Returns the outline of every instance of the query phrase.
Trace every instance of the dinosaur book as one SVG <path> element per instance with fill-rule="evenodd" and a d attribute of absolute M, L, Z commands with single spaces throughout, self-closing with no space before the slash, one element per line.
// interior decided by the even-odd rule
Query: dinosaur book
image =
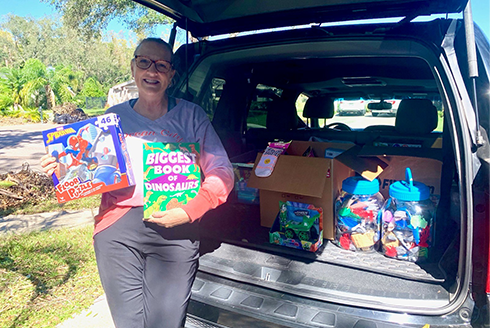
<path fill-rule="evenodd" d="M 168 143 L 154 142 L 152 143 L 144 143 L 143 147 L 143 158 L 144 200 L 144 217 L 148 218 L 156 211 L 163 211 L 183 206 L 197 195 L 201 184 L 201 173 L 199 165 L 200 148 L 198 143 Z"/>

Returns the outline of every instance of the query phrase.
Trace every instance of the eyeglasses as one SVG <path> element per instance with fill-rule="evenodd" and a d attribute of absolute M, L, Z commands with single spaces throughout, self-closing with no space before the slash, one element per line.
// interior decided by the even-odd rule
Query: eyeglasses
<path fill-rule="evenodd" d="M 157 71 L 161 73 L 165 73 L 169 72 L 172 68 L 173 67 L 171 62 L 164 60 L 158 60 L 154 61 L 147 57 L 143 56 L 136 56 L 134 57 L 136 65 L 138 68 L 146 70 L 150 68 L 152 64 L 155 64 L 155 67 Z"/>

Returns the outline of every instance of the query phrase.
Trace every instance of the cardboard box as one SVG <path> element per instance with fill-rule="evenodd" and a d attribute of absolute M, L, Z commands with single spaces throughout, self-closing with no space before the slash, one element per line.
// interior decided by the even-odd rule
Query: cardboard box
<path fill-rule="evenodd" d="M 379 175 L 380 183 L 380 192 L 385 198 L 385 199 L 389 197 L 389 186 L 396 181 L 405 180 L 405 168 L 409 167 L 411 170 L 413 178 L 416 181 L 421 182 L 428 186 L 432 197 L 439 199 L 440 193 L 440 182 L 442 166 L 442 162 L 434 159 L 397 156 L 390 156 L 383 159 L 390 165 Z"/>
<path fill-rule="evenodd" d="M 375 156 L 384 161 L 387 165 L 377 178 L 380 180 L 380 192 L 385 198 L 389 198 L 389 186 L 396 181 L 405 180 L 405 170 L 408 166 L 411 170 L 412 174 L 414 180 L 423 183 L 428 186 L 432 197 L 436 204 L 440 194 L 440 183 L 442 167 L 442 151 L 436 148 L 414 149 L 408 149 L 380 147 L 364 146 L 358 153 L 359 158 Z"/>
<path fill-rule="evenodd" d="M 293 141 L 287 151 L 287 155 L 280 155 L 271 176 L 265 178 L 257 177 L 253 170 L 248 183 L 249 187 L 260 189 L 260 203 L 261 225 L 267 227 L 272 226 L 279 210 L 279 201 L 295 201 L 314 205 L 323 208 L 323 237 L 329 239 L 334 239 L 334 202 L 341 188 L 342 182 L 345 178 L 354 175 L 354 170 L 335 159 L 319 157 L 305 157 L 301 156 L 311 146 L 317 156 L 324 156 L 326 148 L 349 149 L 355 145 L 347 143 L 326 143 L 302 141 Z M 261 154 L 258 154 L 255 165 L 260 161 Z"/>
<path fill-rule="evenodd" d="M 59 169 L 52 176 L 56 191 L 56 195 L 59 203 L 127 187 L 135 184 L 123 133 L 120 124 L 120 120 L 117 114 L 106 114 L 97 117 L 43 131 L 43 139 L 47 152 L 57 158 L 59 163 Z"/>

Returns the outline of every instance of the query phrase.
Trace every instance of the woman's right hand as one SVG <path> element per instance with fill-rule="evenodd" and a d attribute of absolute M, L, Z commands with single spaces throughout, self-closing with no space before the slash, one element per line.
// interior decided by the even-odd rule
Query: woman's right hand
<path fill-rule="evenodd" d="M 44 172 L 45 173 L 50 176 L 56 171 L 59 169 L 59 163 L 57 162 L 56 158 L 49 154 L 45 154 L 47 155 L 42 156 L 40 162 L 42 168 Z"/>

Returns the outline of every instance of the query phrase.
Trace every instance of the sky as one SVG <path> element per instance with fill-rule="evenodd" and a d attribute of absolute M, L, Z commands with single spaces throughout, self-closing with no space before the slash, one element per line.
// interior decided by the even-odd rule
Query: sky
<path fill-rule="evenodd" d="M 0 0 L 0 22 L 3 21 L 3 17 L 9 13 L 24 17 L 29 16 L 36 18 L 41 18 L 45 16 L 55 17 L 57 13 L 53 6 L 50 5 L 39 0 Z M 490 40 L 490 0 L 471 0 L 473 19 L 484 32 Z M 127 38 L 131 38 L 131 33 L 127 30 L 126 30 L 122 24 L 116 21 L 112 21 L 108 26 L 108 30 L 114 31 L 116 33 L 122 33 Z"/>

